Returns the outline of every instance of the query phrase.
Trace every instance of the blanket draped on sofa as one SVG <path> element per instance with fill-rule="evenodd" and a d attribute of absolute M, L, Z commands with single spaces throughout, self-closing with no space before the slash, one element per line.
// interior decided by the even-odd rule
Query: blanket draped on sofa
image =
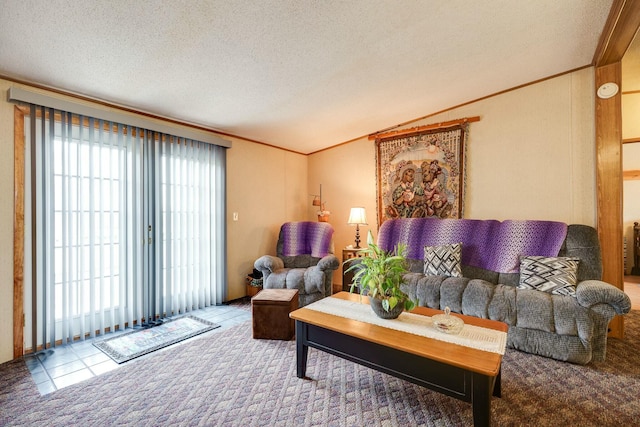
<path fill-rule="evenodd" d="M 423 246 L 434 246 L 461 242 L 464 249 L 462 253 L 462 263 L 468 265 L 502 273 L 514 273 L 519 271 L 519 255 L 556 256 L 561 248 L 567 234 L 567 224 L 559 222 L 524 220 L 507 220 L 503 222 L 494 220 L 450 219 L 427 219 L 423 222 L 412 219 L 398 219 L 389 223 L 381 233 L 378 240 L 380 246 L 389 252 L 399 241 L 407 244 L 407 257 L 415 259 L 423 259 Z"/>

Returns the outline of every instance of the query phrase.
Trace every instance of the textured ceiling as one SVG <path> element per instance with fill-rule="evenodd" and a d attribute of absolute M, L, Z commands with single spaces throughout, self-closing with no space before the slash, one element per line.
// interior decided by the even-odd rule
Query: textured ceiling
<path fill-rule="evenodd" d="M 94 1 L 22 0 L 4 1 L 0 15 L 0 75 L 60 89 L 195 124 L 304 153 L 310 153 L 497 92 L 590 64 L 613 0 L 428 0 L 306 0 L 183 0 L 161 1 L 98 0 Z"/>

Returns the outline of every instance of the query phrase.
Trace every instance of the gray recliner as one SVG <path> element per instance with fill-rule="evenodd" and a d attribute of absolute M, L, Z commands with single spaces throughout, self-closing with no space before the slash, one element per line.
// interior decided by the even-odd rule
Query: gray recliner
<path fill-rule="evenodd" d="M 290 222 L 283 224 L 280 230 L 276 250 L 277 256 L 265 255 L 255 261 L 254 267 L 263 274 L 263 289 L 298 289 L 299 305 L 301 307 L 331 295 L 333 271 L 339 267 L 339 261 L 333 253 L 333 243 L 332 238 L 334 230 L 329 223 L 321 222 Z"/>

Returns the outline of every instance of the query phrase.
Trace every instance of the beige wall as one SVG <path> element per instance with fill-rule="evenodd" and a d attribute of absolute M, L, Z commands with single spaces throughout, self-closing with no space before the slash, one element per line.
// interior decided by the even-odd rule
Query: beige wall
<path fill-rule="evenodd" d="M 467 180 L 464 217 L 482 219 L 542 219 L 596 225 L 594 100 L 594 70 L 589 68 L 479 101 L 411 124 L 407 128 L 466 117 L 480 116 L 481 120 L 471 124 L 467 155 Z M 336 230 L 335 239 L 337 251 L 353 242 L 354 228 L 346 225 L 350 206 L 366 206 L 369 224 L 368 229 L 377 230 L 374 142 L 363 138 L 354 142 L 309 155 L 309 186 L 314 186 L 321 182 L 332 212 L 331 222 Z M 341 283 L 341 275 L 335 274 L 334 283 Z"/>
<path fill-rule="evenodd" d="M 635 265 L 634 255 L 633 242 L 634 237 L 633 232 L 634 222 L 640 222 L 640 180 L 623 180 L 623 231 L 627 244 L 625 273 L 630 275 L 632 267 Z M 640 170 L 640 143 L 623 144 L 623 171 Z"/>
<path fill-rule="evenodd" d="M 312 203 L 307 188 L 307 156 L 237 139 L 231 139 L 233 146 L 228 152 L 227 179 L 228 229 L 228 300 L 236 299 L 246 295 L 245 287 L 247 274 L 252 272 L 254 261 L 260 256 L 266 254 L 275 255 L 276 243 L 280 226 L 283 222 L 309 219 L 308 206 Z M 233 212 L 238 212 L 238 221 L 233 221 Z"/>
<path fill-rule="evenodd" d="M 245 295 L 245 277 L 252 271 L 254 259 L 267 253 L 275 254 L 275 244 L 280 224 L 286 221 L 309 219 L 308 207 L 310 203 L 307 180 L 307 156 L 293 153 L 275 148 L 238 139 L 225 137 L 234 145 L 227 153 L 228 255 L 228 299 L 236 299 Z M 0 194 L 5 195 L 5 203 L 0 205 L 0 257 L 0 354 L 0 363 L 13 359 L 13 240 L 13 114 L 14 105 L 6 101 L 6 91 L 13 85 L 19 85 L 0 79 Z M 233 212 L 238 212 L 238 221 L 233 221 Z"/>
<path fill-rule="evenodd" d="M 355 245 L 355 227 L 347 225 L 351 207 L 365 207 L 369 225 L 360 227 L 361 247 L 366 247 L 366 233 L 371 230 L 375 233 L 377 229 L 376 206 L 375 196 L 376 192 L 375 158 L 374 143 L 364 138 L 354 142 L 314 154 L 309 156 L 309 180 L 310 190 L 322 183 L 323 189 L 323 200 L 327 201 L 326 209 L 331 212 L 329 222 L 334 226 L 334 244 L 336 254 L 341 261 L 341 249 L 349 245 Z M 333 283 L 342 283 L 341 267 L 334 274 Z M 311 214 L 315 214 L 315 210 L 311 210 Z"/>
<path fill-rule="evenodd" d="M 10 85 L 6 81 L 0 80 L 0 93 L 2 97 L 0 101 L 0 191 L 5 201 L 0 206 L 0 255 L 0 305 L 0 352 L 0 363 L 13 359 L 13 211 L 13 170 L 14 145 L 13 136 L 13 105 L 6 102 L 6 91 Z"/>
<path fill-rule="evenodd" d="M 627 140 L 640 139 L 640 92 L 640 57 L 637 53 L 637 42 L 635 40 L 622 61 L 622 139 Z M 624 180 L 623 185 L 623 232 L 627 243 L 626 264 L 625 273 L 630 273 L 634 263 L 633 236 L 633 222 L 640 222 L 640 180 Z M 635 171 L 640 170 L 640 142 L 623 144 L 623 171 Z"/>
<path fill-rule="evenodd" d="M 640 93 L 622 93 L 622 111 L 623 115 L 622 126 L 622 134 L 623 139 L 629 139 L 640 138 Z M 633 90 L 640 90 L 640 87 L 639 87 Z"/>
<path fill-rule="evenodd" d="M 634 222 L 640 222 L 640 180 L 623 180 L 623 233 L 627 243 L 627 247 L 625 269 L 625 273 L 629 274 L 635 263 L 633 244 L 633 230 Z M 627 94 L 623 93 L 622 97 L 623 127 L 623 139 L 636 139 L 640 138 L 640 94 Z M 636 171 L 640 170 L 640 142 L 623 144 L 623 171 Z"/>

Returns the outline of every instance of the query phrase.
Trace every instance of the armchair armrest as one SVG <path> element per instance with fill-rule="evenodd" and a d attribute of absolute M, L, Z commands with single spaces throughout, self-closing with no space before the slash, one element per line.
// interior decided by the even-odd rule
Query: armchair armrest
<path fill-rule="evenodd" d="M 284 268 L 284 264 L 283 260 L 277 257 L 269 255 L 264 255 L 256 260 L 254 263 L 254 267 L 262 273 L 265 280 L 271 273 L 279 269 Z"/>
<path fill-rule="evenodd" d="M 325 271 L 332 271 L 337 269 L 340 265 L 340 263 L 336 256 L 332 254 L 329 254 L 319 260 L 317 266 L 320 270 Z"/>
<path fill-rule="evenodd" d="M 311 293 L 319 292 L 326 296 L 331 295 L 332 272 L 338 268 L 340 264 L 336 256 L 332 254 L 329 254 L 320 259 L 316 265 L 307 268 L 304 274 L 306 292 L 310 294 Z"/>
<path fill-rule="evenodd" d="M 631 302 L 629 297 L 623 291 L 608 283 L 598 280 L 587 280 L 579 283 L 576 288 L 576 297 L 579 304 L 588 308 L 598 304 L 609 304 L 619 316 L 628 313 L 631 308 Z"/>

